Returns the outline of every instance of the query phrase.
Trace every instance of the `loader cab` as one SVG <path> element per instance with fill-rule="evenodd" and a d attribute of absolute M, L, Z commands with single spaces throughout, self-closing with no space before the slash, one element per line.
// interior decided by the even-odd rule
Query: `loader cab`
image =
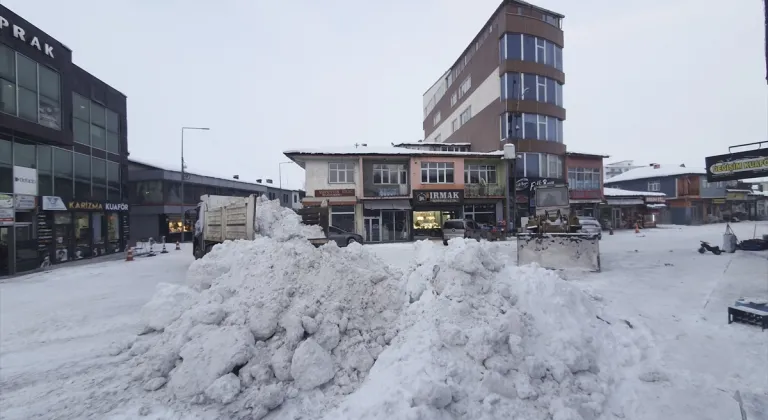
<path fill-rule="evenodd" d="M 528 232 L 534 232 L 543 233 L 547 232 L 554 233 L 569 233 L 578 231 L 580 225 L 577 219 L 571 217 L 570 207 L 569 192 L 567 186 L 563 185 L 543 185 L 537 187 L 534 194 L 535 211 L 535 215 L 529 219 L 529 222 L 526 228 Z"/>

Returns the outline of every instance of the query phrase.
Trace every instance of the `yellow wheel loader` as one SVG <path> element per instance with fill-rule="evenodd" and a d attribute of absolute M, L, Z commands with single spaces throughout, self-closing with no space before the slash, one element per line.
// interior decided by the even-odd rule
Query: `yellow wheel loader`
<path fill-rule="evenodd" d="M 581 226 L 577 217 L 570 212 L 569 194 L 567 186 L 542 185 L 536 187 L 533 198 L 535 207 L 535 214 L 530 217 L 524 231 L 517 235 L 517 257 L 518 265 L 536 263 L 545 268 L 559 270 L 600 271 L 599 239 L 596 234 L 581 233 Z"/>

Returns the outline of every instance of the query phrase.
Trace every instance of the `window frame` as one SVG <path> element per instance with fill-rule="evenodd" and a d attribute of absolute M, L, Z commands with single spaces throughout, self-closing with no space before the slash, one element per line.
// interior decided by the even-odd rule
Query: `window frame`
<path fill-rule="evenodd" d="M 355 164 L 350 162 L 328 162 L 328 184 L 355 184 L 355 179 L 354 175 L 355 169 Z M 339 175 L 343 173 L 344 175 L 344 179 L 342 182 Z M 337 174 L 336 175 L 336 181 L 333 180 L 333 173 Z M 348 179 L 351 172 L 351 181 Z M 343 170 L 342 168 L 340 165 L 343 165 Z"/>
<path fill-rule="evenodd" d="M 404 164 L 373 164 L 372 172 L 374 185 L 407 185 L 407 170 Z M 378 176 L 378 182 L 377 179 L 377 174 Z"/>
<path fill-rule="evenodd" d="M 498 184 L 497 166 L 490 164 L 465 164 L 464 175 L 464 180 L 465 184 L 475 185 L 476 184 L 483 184 L 482 180 L 484 179 L 486 185 L 494 185 Z M 477 177 L 477 182 L 472 182 L 473 175 Z"/>
<path fill-rule="evenodd" d="M 470 120 L 472 116 L 471 111 L 471 105 L 469 105 L 460 113 L 459 120 L 459 126 L 463 126 L 464 125 Z"/>
<path fill-rule="evenodd" d="M 433 126 L 437 126 L 440 123 L 441 119 L 441 113 L 439 110 L 433 117 Z"/>
<path fill-rule="evenodd" d="M 652 181 L 648 181 L 647 184 L 647 191 L 652 192 L 660 192 L 660 180 L 654 180 Z"/>
<path fill-rule="evenodd" d="M 451 184 L 455 183 L 455 167 L 454 162 L 421 162 L 421 180 L 422 184 Z M 430 180 L 432 174 L 434 174 L 435 183 Z"/>

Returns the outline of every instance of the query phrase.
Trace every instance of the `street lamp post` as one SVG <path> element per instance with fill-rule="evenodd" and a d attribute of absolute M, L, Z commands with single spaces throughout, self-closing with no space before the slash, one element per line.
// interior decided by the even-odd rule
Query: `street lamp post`
<path fill-rule="evenodd" d="M 181 227 L 180 238 L 180 242 L 184 242 L 185 213 L 184 208 L 184 195 L 185 179 L 186 177 L 185 172 L 184 149 L 184 134 L 185 130 L 196 130 L 207 131 L 211 129 L 204 127 L 181 127 L 181 180 L 180 184 L 181 188 L 180 195 L 180 217 Z"/>
<path fill-rule="evenodd" d="M 506 184 L 509 184 L 510 173 L 514 170 L 513 167 L 516 157 L 516 153 L 514 144 L 506 143 L 503 148 L 503 156 L 506 163 L 506 176 L 507 180 Z M 509 185 L 505 188 L 506 210 L 506 235 L 509 235 L 515 222 L 515 218 L 510 213 L 510 188 L 515 191 L 514 181 L 511 186 Z"/>

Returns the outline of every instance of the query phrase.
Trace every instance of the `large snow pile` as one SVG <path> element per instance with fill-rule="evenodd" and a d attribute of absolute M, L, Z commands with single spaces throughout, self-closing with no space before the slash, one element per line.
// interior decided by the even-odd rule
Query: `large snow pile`
<path fill-rule="evenodd" d="M 281 205 L 279 200 L 269 200 L 264 196 L 260 196 L 257 200 L 255 215 L 256 224 L 255 228 L 261 235 L 271 237 L 278 241 L 282 241 L 294 238 L 321 238 L 325 236 L 321 228 L 317 225 L 312 226 L 301 224 L 301 217 L 292 210 Z"/>
<path fill-rule="evenodd" d="M 624 323 L 610 325 L 600 320 L 593 304 L 583 292 L 559 278 L 555 273 L 533 266 L 505 266 L 497 245 L 484 242 L 453 240 L 447 249 L 427 242 L 418 243 L 416 263 L 407 279 L 408 300 L 413 302 L 400 319 L 402 331 L 379 357 L 364 385 L 327 415 L 327 419 L 519 419 L 590 420 L 606 415 L 624 417 L 620 404 L 611 405 L 608 399 L 618 382 L 625 377 L 627 368 L 635 364 L 641 356 Z"/>
<path fill-rule="evenodd" d="M 536 267 L 508 267 L 498 245 L 455 239 L 446 247 L 417 242 L 413 264 L 405 275 L 391 268 L 357 244 L 341 249 L 332 244 L 317 249 L 299 234 L 298 218 L 276 211 L 258 215 L 263 235 L 254 240 L 223 243 L 189 268 L 188 286 L 160 285 L 154 298 L 141 310 L 146 329 L 130 348 L 133 377 L 145 390 L 169 396 L 174 405 L 205 404 L 228 418 L 427 419 L 596 419 L 604 412 L 611 392 L 625 365 L 631 365 L 640 356 L 632 343 L 616 333 L 622 326 L 600 322 L 589 297 L 552 273 Z"/>

